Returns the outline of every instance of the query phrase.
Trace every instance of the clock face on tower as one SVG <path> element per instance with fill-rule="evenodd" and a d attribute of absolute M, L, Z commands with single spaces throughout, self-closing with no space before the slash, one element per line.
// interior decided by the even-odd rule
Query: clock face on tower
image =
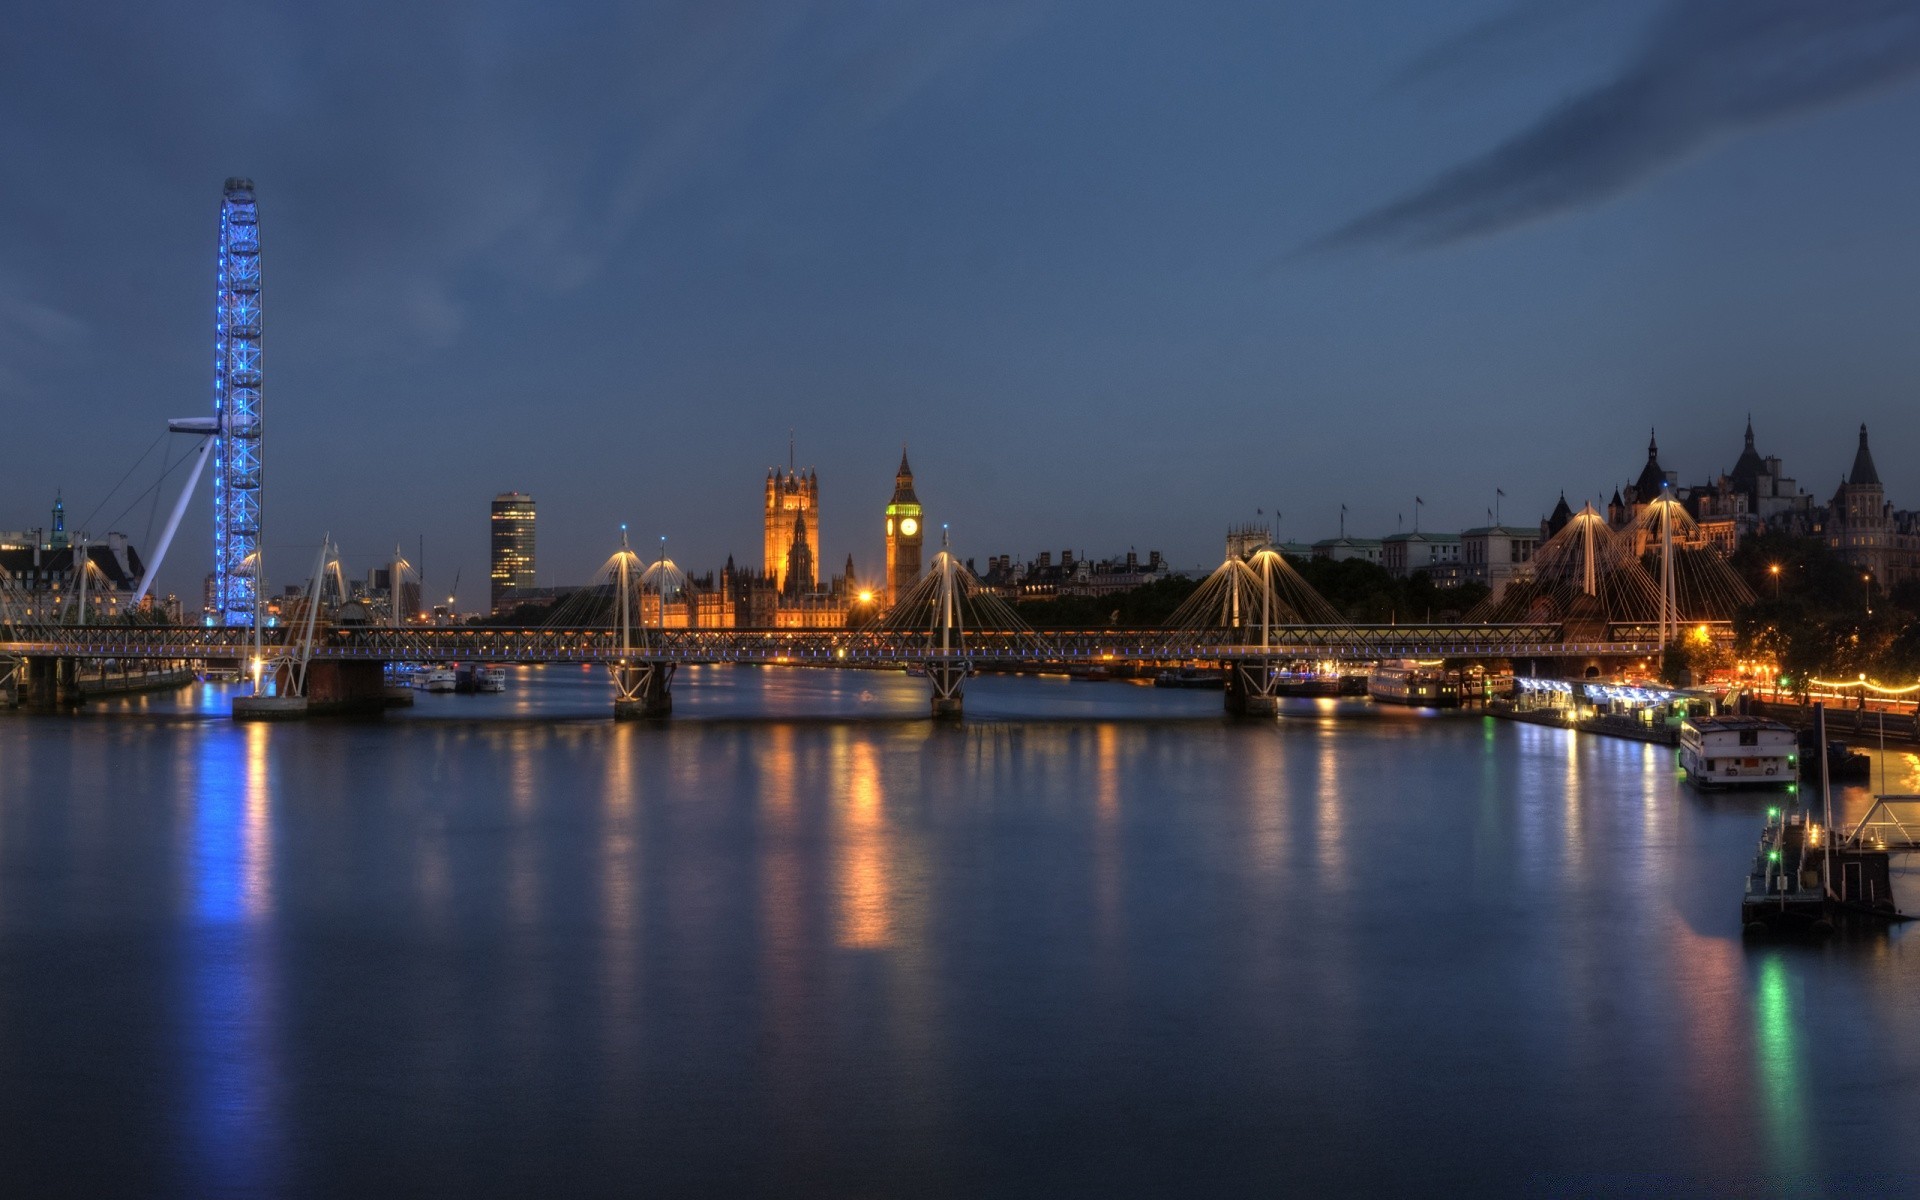
<path fill-rule="evenodd" d="M 910 537 L 914 535 L 918 532 L 918 523 L 916 519 L 909 517 L 902 520 L 900 524 L 900 530 L 903 535 Z"/>

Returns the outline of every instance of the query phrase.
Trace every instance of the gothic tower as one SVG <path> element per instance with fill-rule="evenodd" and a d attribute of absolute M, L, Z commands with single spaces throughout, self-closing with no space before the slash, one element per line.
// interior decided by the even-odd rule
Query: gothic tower
<path fill-rule="evenodd" d="M 885 599 L 890 606 L 914 585 L 921 570 L 922 509 L 914 490 L 913 478 L 904 445 L 902 457 L 896 476 L 896 489 L 886 509 L 886 558 Z"/>
<path fill-rule="evenodd" d="M 791 465 L 784 473 L 779 468 L 770 468 L 765 485 L 764 528 L 764 569 L 779 591 L 786 591 L 789 559 L 797 538 L 805 540 L 807 569 L 799 590 L 807 593 L 816 590 L 815 564 L 819 562 L 818 487 L 815 471 L 797 472 Z"/>

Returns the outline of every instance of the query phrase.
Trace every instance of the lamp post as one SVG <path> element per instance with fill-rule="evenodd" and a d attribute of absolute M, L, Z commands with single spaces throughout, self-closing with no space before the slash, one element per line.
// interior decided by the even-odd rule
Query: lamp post
<path fill-rule="evenodd" d="M 1871 575 L 1864 572 L 1862 576 L 1863 584 L 1863 590 L 1865 602 L 1865 611 L 1867 616 L 1872 616 L 1871 599 Z"/>
<path fill-rule="evenodd" d="M 1781 567 L 1779 563 L 1774 563 L 1769 566 L 1769 573 L 1772 578 L 1776 602 L 1780 595 L 1780 583 Z"/>

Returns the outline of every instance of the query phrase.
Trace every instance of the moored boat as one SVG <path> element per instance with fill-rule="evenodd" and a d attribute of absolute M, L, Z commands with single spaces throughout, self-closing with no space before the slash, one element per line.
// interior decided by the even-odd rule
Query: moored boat
<path fill-rule="evenodd" d="M 1756 717 L 1723 716 L 1715 717 L 1690 717 L 1680 725 L 1679 763 L 1695 786 L 1702 788 L 1739 787 L 1792 787 L 1799 779 L 1799 738 L 1793 729 L 1781 723 Z"/>
<path fill-rule="evenodd" d="M 1367 682 L 1367 694 L 1376 701 L 1426 707 L 1459 707 L 1460 697 L 1457 681 L 1443 670 L 1411 662 L 1382 664 L 1369 674 Z"/>
<path fill-rule="evenodd" d="M 1154 679 L 1154 686 L 1164 688 L 1207 689 L 1223 689 L 1226 683 L 1225 672 L 1195 668 L 1181 668 L 1159 672 Z"/>

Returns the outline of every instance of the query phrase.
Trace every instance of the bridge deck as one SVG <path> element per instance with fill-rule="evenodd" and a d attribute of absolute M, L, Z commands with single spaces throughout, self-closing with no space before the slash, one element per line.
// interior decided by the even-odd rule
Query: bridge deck
<path fill-rule="evenodd" d="M 1310 658 L 1355 662 L 1397 658 L 1546 658 L 1643 657 L 1659 652 L 1652 640 L 1565 641 L 1560 626 L 1541 624 L 1481 625 L 1476 625 L 1274 626 L 1265 645 L 1244 630 L 1184 631 L 1150 629 L 968 631 L 961 646 L 945 652 L 924 632 L 830 629 L 673 629 L 646 632 L 644 645 L 624 652 L 617 631 L 605 628 L 408 627 L 335 626 L 317 631 L 312 651 L 313 660 L 610 663 L 626 659 L 687 663 L 761 662 L 876 663 L 960 659 L 976 662 L 1223 662 Z M 242 659 L 252 654 L 252 632 L 244 627 L 96 625 L 0 629 L 0 656 L 77 658 Z M 283 627 L 269 632 L 268 652 L 283 654 L 295 631 Z"/>

